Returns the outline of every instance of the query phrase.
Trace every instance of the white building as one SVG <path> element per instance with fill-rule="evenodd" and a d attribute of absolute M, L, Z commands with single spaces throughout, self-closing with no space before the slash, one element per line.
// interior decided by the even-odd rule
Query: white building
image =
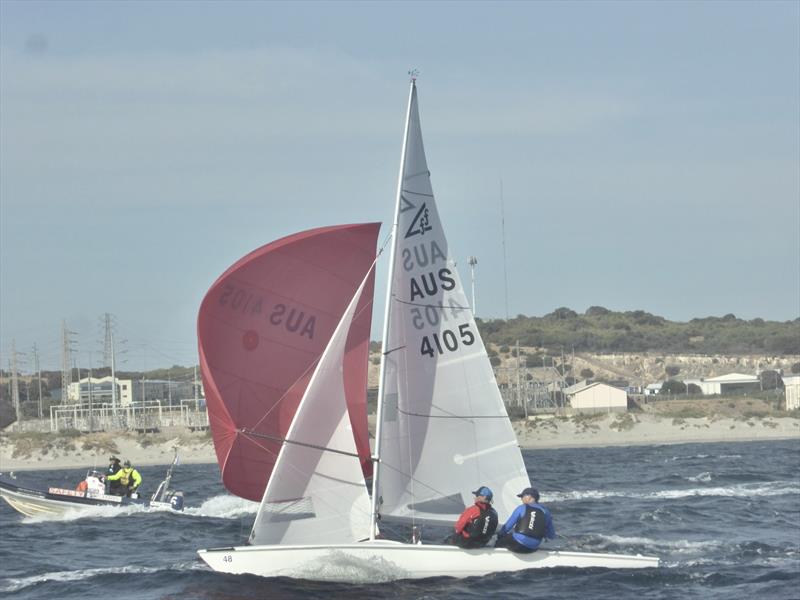
<path fill-rule="evenodd" d="M 568 396 L 569 401 L 572 408 L 578 411 L 587 412 L 623 412 L 627 411 L 627 393 L 623 390 L 601 382 L 597 382 L 582 387 Z"/>
<path fill-rule="evenodd" d="M 644 389 L 644 394 L 647 396 L 651 396 L 659 394 L 661 390 L 663 383 L 652 383 L 647 385 Z"/>
<path fill-rule="evenodd" d="M 800 375 L 795 375 L 793 376 L 784 376 L 783 381 L 785 388 L 785 393 L 786 409 L 787 411 L 800 409 Z"/>
<path fill-rule="evenodd" d="M 744 392 L 753 391 L 760 391 L 761 387 L 761 383 L 760 378 L 756 375 L 749 375 L 737 373 L 732 373 L 716 377 L 700 379 L 684 380 L 685 385 L 693 384 L 699 387 L 703 395 L 713 395 L 734 394 L 738 395 Z"/>
<path fill-rule="evenodd" d="M 102 378 L 82 378 L 79 382 L 71 383 L 68 389 L 67 402 L 85 404 L 91 402 L 99 406 L 103 404 L 112 405 L 112 379 L 110 375 Z M 117 394 L 116 398 L 118 406 L 129 406 L 133 400 L 133 388 L 132 381 L 128 379 L 124 380 L 116 378 Z"/>

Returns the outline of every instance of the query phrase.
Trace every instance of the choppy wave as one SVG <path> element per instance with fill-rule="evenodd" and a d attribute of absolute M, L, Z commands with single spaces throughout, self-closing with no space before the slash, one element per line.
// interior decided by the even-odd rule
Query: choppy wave
<path fill-rule="evenodd" d="M 667 549 L 673 551 L 686 552 L 684 551 L 696 552 L 719 548 L 723 544 L 717 540 L 699 541 L 693 541 L 685 539 L 672 540 L 654 539 L 646 537 L 597 534 L 591 534 L 589 540 L 593 544 L 600 548 L 623 546 L 644 546 L 648 548 L 659 549 Z"/>
<path fill-rule="evenodd" d="M 61 583 L 86 580 L 95 577 L 105 575 L 132 574 L 151 574 L 172 571 L 183 571 L 201 568 L 200 563 L 192 562 L 160 567 L 134 566 L 127 566 L 87 569 L 82 569 L 67 571 L 54 571 L 32 576 L 0 580 L 0 592 L 8 593 L 13 592 L 44 583 L 53 582 Z"/>
<path fill-rule="evenodd" d="M 648 492 L 637 492 L 629 490 L 577 490 L 566 492 L 556 492 L 548 493 L 545 501 L 554 502 L 580 500 L 593 500 L 618 497 L 644 499 L 673 499 L 698 496 L 745 497 L 758 497 L 788 495 L 800 495 L 800 485 L 795 481 L 775 481 L 777 482 L 736 484 L 730 486 L 659 490 Z"/>
<path fill-rule="evenodd" d="M 711 456 L 707 454 L 695 454 L 697 455 L 684 456 L 678 455 L 664 460 L 664 462 L 690 461 L 691 460 L 701 460 L 706 459 Z"/>
<path fill-rule="evenodd" d="M 671 462 L 679 462 L 711 459 L 716 460 L 735 460 L 743 458 L 741 454 L 721 454 L 717 456 L 706 454 L 696 454 L 694 455 L 685 456 L 677 455 L 664 459 L 664 463 Z"/>
<path fill-rule="evenodd" d="M 710 472 L 703 472 L 695 476 L 684 477 L 687 480 L 693 482 L 709 482 L 714 478 Z"/>

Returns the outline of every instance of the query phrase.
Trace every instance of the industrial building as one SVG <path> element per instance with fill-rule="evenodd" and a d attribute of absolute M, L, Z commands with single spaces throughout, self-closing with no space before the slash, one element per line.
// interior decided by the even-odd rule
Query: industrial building
<path fill-rule="evenodd" d="M 748 392 L 756 392 L 761 390 L 761 383 L 760 378 L 756 375 L 749 375 L 737 373 L 731 373 L 717 377 L 687 380 L 683 381 L 688 386 L 691 384 L 696 385 L 701 391 L 702 395 L 741 395 Z"/>

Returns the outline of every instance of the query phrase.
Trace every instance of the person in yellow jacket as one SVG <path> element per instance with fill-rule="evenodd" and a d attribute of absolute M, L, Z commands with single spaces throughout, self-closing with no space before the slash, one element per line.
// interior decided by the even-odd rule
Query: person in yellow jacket
<path fill-rule="evenodd" d="M 122 468 L 114 474 L 106 477 L 106 481 L 119 481 L 121 487 L 120 489 L 125 495 L 130 496 L 132 492 L 137 491 L 142 482 L 142 478 L 139 472 L 134 468 L 132 466 L 130 461 L 127 459 L 124 463 Z"/>

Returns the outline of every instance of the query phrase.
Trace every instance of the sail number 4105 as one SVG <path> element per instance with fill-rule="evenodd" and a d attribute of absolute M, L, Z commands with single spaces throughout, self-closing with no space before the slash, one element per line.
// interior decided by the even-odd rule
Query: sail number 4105
<path fill-rule="evenodd" d="M 475 336 L 470 329 L 470 323 L 465 323 L 458 326 L 458 333 L 449 329 L 423 336 L 421 343 L 420 351 L 421 355 L 427 355 L 431 357 L 458 350 L 459 342 L 465 346 L 472 345 L 475 341 Z"/>

